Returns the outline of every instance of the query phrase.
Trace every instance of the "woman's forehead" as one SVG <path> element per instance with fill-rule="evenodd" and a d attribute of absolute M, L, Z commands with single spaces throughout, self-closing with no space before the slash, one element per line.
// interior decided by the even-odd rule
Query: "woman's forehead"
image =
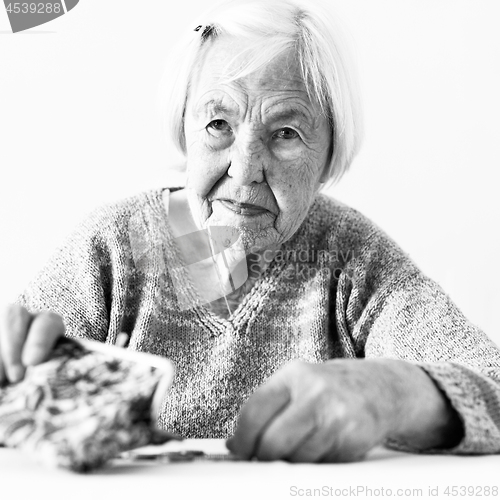
<path fill-rule="evenodd" d="M 215 40 L 207 49 L 200 63 L 194 71 L 191 83 L 191 93 L 201 95 L 220 88 L 232 81 L 237 81 L 239 85 L 249 90 L 264 91 L 294 91 L 307 96 L 307 92 L 295 53 L 292 49 L 287 49 L 277 56 L 249 73 L 245 75 L 245 69 L 252 64 L 252 54 L 245 50 L 245 42 L 235 38 L 223 37 L 219 40 Z M 233 77 L 243 71 L 243 77 Z"/>

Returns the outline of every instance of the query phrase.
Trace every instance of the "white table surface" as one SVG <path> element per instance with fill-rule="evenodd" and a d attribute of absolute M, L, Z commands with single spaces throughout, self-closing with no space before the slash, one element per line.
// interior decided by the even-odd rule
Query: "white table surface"
<path fill-rule="evenodd" d="M 500 488 L 500 455 L 467 457 L 432 455 L 413 455 L 377 448 L 362 462 L 347 464 L 291 464 L 283 462 L 261 463 L 257 462 L 203 461 L 172 463 L 144 462 L 116 460 L 100 471 L 89 474 L 78 474 L 45 467 L 19 451 L 0 448 L 0 499 L 27 500 L 45 499 L 58 500 L 86 499 L 90 500 L 111 499 L 115 500 L 144 499 L 242 499 L 253 498 L 274 500 L 296 498 L 402 498 L 454 498 L 444 494 L 446 486 L 460 486 L 475 487 L 475 495 L 462 494 L 466 491 L 458 489 L 455 498 L 500 498 L 500 493 L 486 495 L 485 486 Z M 188 440 L 166 444 L 162 450 L 201 450 L 207 453 L 225 453 L 224 441 L 219 440 Z M 435 494 L 437 489 L 438 496 L 429 494 L 429 487 Z"/>

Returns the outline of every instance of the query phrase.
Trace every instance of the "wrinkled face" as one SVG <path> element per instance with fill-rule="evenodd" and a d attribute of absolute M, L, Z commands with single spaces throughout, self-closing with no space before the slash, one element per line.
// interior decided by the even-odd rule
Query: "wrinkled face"
<path fill-rule="evenodd" d="M 253 251 L 278 245 L 291 238 L 303 221 L 318 189 L 329 158 L 331 135 L 327 121 L 320 113 L 319 106 L 309 100 L 294 53 L 288 52 L 277 58 L 264 68 L 235 81 L 228 82 L 224 68 L 244 47 L 236 38 L 222 37 L 214 42 L 195 71 L 186 109 L 185 126 L 187 157 L 187 185 L 190 206 L 198 226 L 223 225 L 235 227 L 242 233 L 244 246 Z"/>

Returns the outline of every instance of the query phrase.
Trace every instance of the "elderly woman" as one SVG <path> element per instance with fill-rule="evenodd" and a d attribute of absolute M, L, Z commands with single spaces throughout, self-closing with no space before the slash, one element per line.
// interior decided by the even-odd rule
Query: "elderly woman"
<path fill-rule="evenodd" d="M 357 152 L 360 138 L 360 122 L 355 80 L 334 19 L 311 2 L 251 0 L 227 2 L 194 24 L 179 48 L 178 59 L 169 79 L 168 120 L 173 140 L 186 155 L 186 186 L 148 192 L 95 212 L 76 232 L 6 314 L 1 333 L 0 377 L 13 383 L 23 378 L 25 367 L 45 360 L 61 334 L 115 344 L 128 334 L 128 349 L 170 358 L 178 369 L 175 380 L 161 407 L 160 427 L 185 437 L 229 438 L 228 448 L 246 458 L 299 461 L 346 461 L 359 459 L 380 442 L 405 449 L 463 453 L 490 453 L 500 451 L 500 352 L 484 334 L 468 322 L 438 286 L 422 274 L 396 244 L 362 214 L 319 193 L 325 184 L 341 177 Z"/>

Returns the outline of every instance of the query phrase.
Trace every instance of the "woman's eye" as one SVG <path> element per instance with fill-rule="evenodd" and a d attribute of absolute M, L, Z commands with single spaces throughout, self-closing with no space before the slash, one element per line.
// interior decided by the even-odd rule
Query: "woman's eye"
<path fill-rule="evenodd" d="M 275 132 L 273 135 L 274 138 L 286 140 L 295 139 L 299 137 L 299 134 L 293 129 L 286 127 Z"/>
<path fill-rule="evenodd" d="M 219 120 L 221 119 L 217 120 L 214 120 L 209 123 L 207 127 L 213 131 L 221 132 L 223 133 L 227 133 L 231 132 L 231 129 L 229 125 L 225 120 Z"/>

